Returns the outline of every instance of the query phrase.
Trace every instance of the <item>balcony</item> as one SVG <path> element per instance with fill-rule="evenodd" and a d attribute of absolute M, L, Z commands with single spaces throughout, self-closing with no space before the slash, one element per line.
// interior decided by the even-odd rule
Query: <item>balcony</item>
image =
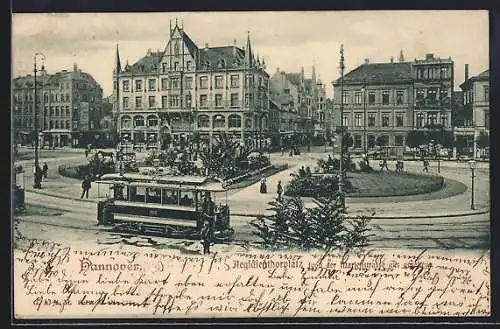
<path fill-rule="evenodd" d="M 427 98 L 420 99 L 416 99 L 415 102 L 415 106 L 418 107 L 432 107 L 445 106 L 449 106 L 451 105 L 451 101 L 449 97 L 445 97 L 447 98 L 437 99 L 425 99 Z"/>

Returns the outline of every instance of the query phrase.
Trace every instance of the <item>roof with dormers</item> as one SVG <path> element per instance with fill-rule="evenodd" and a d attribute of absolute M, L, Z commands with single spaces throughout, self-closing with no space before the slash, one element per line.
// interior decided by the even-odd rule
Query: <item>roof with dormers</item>
<path fill-rule="evenodd" d="M 52 85 L 56 85 L 58 84 L 69 76 L 70 78 L 75 77 L 81 77 L 94 88 L 101 88 L 100 84 L 95 80 L 93 76 L 88 73 L 79 70 L 75 71 L 70 71 L 64 70 L 54 73 L 55 74 L 41 73 L 41 72 L 37 74 L 37 85 L 41 84 L 46 85 L 50 84 Z M 30 74 L 30 75 L 23 76 L 13 79 L 13 88 L 32 88 L 34 83 L 34 76 Z"/>
<path fill-rule="evenodd" d="M 384 83 L 399 83 L 412 80 L 412 62 L 398 62 L 396 63 L 373 63 L 363 64 L 359 66 L 345 75 L 344 76 L 344 83 L 349 84 L 361 84 L 365 83 L 369 84 Z M 332 82 L 336 85 L 340 84 L 340 78 Z"/>
<path fill-rule="evenodd" d="M 464 89 L 465 88 L 471 83 L 477 81 L 485 81 L 489 80 L 489 69 L 486 70 L 475 76 L 470 77 L 469 79 L 460 84 L 460 88 Z"/>

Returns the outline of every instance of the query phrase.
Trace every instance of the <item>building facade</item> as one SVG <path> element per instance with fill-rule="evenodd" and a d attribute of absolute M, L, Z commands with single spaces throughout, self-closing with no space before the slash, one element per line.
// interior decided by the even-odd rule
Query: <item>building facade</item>
<path fill-rule="evenodd" d="M 30 75 L 14 78 L 13 83 L 13 125 L 15 133 L 14 137 L 17 143 L 24 145 L 32 144 L 36 135 L 35 130 L 35 118 L 36 116 L 40 147 L 46 147 L 82 146 L 91 143 L 95 143 L 100 137 L 100 121 L 102 117 L 102 88 L 90 74 L 81 71 L 75 64 L 72 71 L 63 70 L 54 74 L 49 74 L 44 70 L 38 71 L 36 79 L 37 89 L 37 99 L 35 103 L 34 75 Z"/>
<path fill-rule="evenodd" d="M 279 131 L 284 134 L 297 132 L 305 136 L 324 136 L 326 128 L 326 102 L 325 87 L 317 77 L 314 65 L 312 71 L 312 78 L 306 79 L 304 75 L 304 69 L 302 68 L 301 73 L 286 73 L 278 68 L 275 73 L 271 78 L 271 97 L 274 103 L 276 103 L 280 109 L 279 113 Z"/>
<path fill-rule="evenodd" d="M 453 62 L 449 59 L 436 58 L 431 54 L 427 54 L 425 59 L 406 62 L 401 52 L 399 61 L 395 62 L 391 57 L 390 63 L 371 63 L 367 60 L 360 66 L 345 75 L 341 85 L 341 79 L 334 81 L 334 131 L 341 126 L 341 120 L 343 125 L 352 136 L 354 141 L 352 149 L 359 152 L 368 151 L 379 146 L 405 147 L 407 134 L 413 130 L 425 130 L 442 129 L 451 131 L 451 97 L 453 85 Z M 343 106 L 343 118 L 339 118 L 341 102 Z"/>
<path fill-rule="evenodd" d="M 155 52 L 148 51 L 147 55 L 134 64 L 121 67 L 120 58 L 117 47 L 116 66 L 113 76 L 115 83 L 114 98 L 116 103 L 114 107 L 120 140 L 125 143 L 142 144 L 150 148 L 163 148 L 172 141 L 189 141 L 194 134 L 205 140 L 213 140 L 214 136 L 220 132 L 225 132 L 234 138 L 246 143 L 257 145 L 264 137 L 268 130 L 269 106 L 269 76 L 265 70 L 265 63 L 255 58 L 248 35 L 244 50 L 235 45 L 216 47 L 198 47 L 185 32 L 183 28 L 176 24 L 170 31 L 170 37 L 164 50 Z"/>
<path fill-rule="evenodd" d="M 489 101 L 490 97 L 489 74 L 489 70 L 484 71 L 476 76 L 468 77 L 468 65 L 465 66 L 465 77 L 464 81 L 460 86 L 464 95 L 462 96 L 463 104 L 464 120 L 458 123 L 454 130 L 455 137 L 458 141 L 458 145 L 464 145 L 471 150 L 473 155 L 478 156 L 478 149 L 476 141 L 481 133 L 485 134 L 489 136 L 489 111 L 490 105 Z"/>

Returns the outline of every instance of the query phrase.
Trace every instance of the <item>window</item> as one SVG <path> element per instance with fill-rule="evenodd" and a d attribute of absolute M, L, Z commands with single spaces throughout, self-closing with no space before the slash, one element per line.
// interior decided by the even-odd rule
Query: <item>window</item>
<path fill-rule="evenodd" d="M 142 80 L 135 80 L 135 90 L 137 91 L 141 91 L 142 89 Z"/>
<path fill-rule="evenodd" d="M 175 42 L 174 45 L 174 54 L 177 55 L 179 54 L 179 46 L 177 42 Z"/>
<path fill-rule="evenodd" d="M 445 79 L 448 78 L 448 68 L 446 67 L 442 67 L 441 70 L 441 79 Z"/>
<path fill-rule="evenodd" d="M 161 88 L 162 90 L 166 90 L 168 87 L 168 79 L 166 78 L 162 78 L 161 81 Z"/>
<path fill-rule="evenodd" d="M 144 118 L 141 116 L 135 116 L 134 119 L 134 126 L 137 127 L 143 127 L 145 122 L 144 123 Z"/>
<path fill-rule="evenodd" d="M 165 73 L 169 70 L 168 69 L 167 63 L 162 63 L 162 72 Z"/>
<path fill-rule="evenodd" d="M 370 113 L 369 115 L 368 113 L 368 126 L 370 127 L 374 127 L 375 125 L 376 115 L 374 113 Z"/>
<path fill-rule="evenodd" d="M 155 96 L 149 96 L 149 108 L 155 108 Z"/>
<path fill-rule="evenodd" d="M 354 148 L 358 148 L 357 149 L 361 148 L 361 136 L 359 135 L 355 135 L 354 138 Z"/>
<path fill-rule="evenodd" d="M 404 115 L 401 113 L 397 113 L 396 116 L 396 126 L 399 127 L 403 127 L 404 123 Z"/>
<path fill-rule="evenodd" d="M 253 94 L 246 94 L 245 97 L 245 106 L 250 106 L 252 104 L 253 98 Z"/>
<path fill-rule="evenodd" d="M 95 126 L 94 121 L 90 121 L 90 129 L 94 129 Z M 61 124 L 62 126 L 62 121 Z"/>
<path fill-rule="evenodd" d="M 121 119 L 121 127 L 124 128 L 131 128 L 131 118 L 128 116 L 123 116 Z"/>
<path fill-rule="evenodd" d="M 362 103 L 362 92 L 355 92 L 354 97 L 354 104 L 358 105 Z"/>
<path fill-rule="evenodd" d="M 424 114 L 422 113 L 417 113 L 416 123 L 417 128 L 420 128 L 424 126 Z"/>
<path fill-rule="evenodd" d="M 239 86 L 239 75 L 231 75 L 230 80 L 230 84 L 231 88 L 238 88 Z"/>
<path fill-rule="evenodd" d="M 374 148 L 376 143 L 375 144 L 376 140 L 376 139 L 374 135 L 369 135 L 367 136 L 368 142 L 368 148 Z"/>
<path fill-rule="evenodd" d="M 142 106 L 142 98 L 143 97 L 139 96 L 137 98 L 136 96 L 135 103 L 135 107 L 137 108 L 141 108 Z"/>
<path fill-rule="evenodd" d="M 343 114 L 343 126 L 347 126 L 349 125 L 348 114 Z"/>
<path fill-rule="evenodd" d="M 171 77 L 169 83 L 170 81 L 170 88 L 173 89 L 178 89 L 180 88 L 179 83 L 179 78 L 177 77 Z"/>
<path fill-rule="evenodd" d="M 290 89 L 284 89 L 284 94 L 290 94 Z"/>
<path fill-rule="evenodd" d="M 396 105 L 403 105 L 404 101 L 404 91 L 400 90 L 399 90 L 397 91 L 396 92 Z"/>
<path fill-rule="evenodd" d="M 369 92 L 368 95 L 368 104 L 371 105 L 375 105 L 375 93 L 373 92 Z"/>
<path fill-rule="evenodd" d="M 246 83 L 248 87 L 253 87 L 254 85 L 254 77 L 251 75 L 247 75 L 246 79 Z"/>
<path fill-rule="evenodd" d="M 383 91 L 382 94 L 382 105 L 389 105 L 389 91 Z"/>
<path fill-rule="evenodd" d="M 167 96 L 162 96 L 162 108 L 165 108 L 163 109 L 167 108 L 167 103 L 168 105 L 167 100 L 168 100 Z"/>
<path fill-rule="evenodd" d="M 355 126 L 362 126 L 362 114 L 360 113 L 355 113 Z"/>
<path fill-rule="evenodd" d="M 448 90 L 443 88 L 441 89 L 440 90 L 440 99 L 442 99 L 442 100 L 447 98 L 448 96 Z"/>
<path fill-rule="evenodd" d="M 232 93 L 230 97 L 231 97 L 231 107 L 237 107 L 239 102 L 239 94 L 235 93 Z"/>
<path fill-rule="evenodd" d="M 189 110 L 191 107 L 192 102 L 192 98 L 191 94 L 187 94 L 189 95 L 186 95 L 186 106 Z"/>
<path fill-rule="evenodd" d="M 429 88 L 427 91 L 427 99 L 429 99 L 431 101 L 435 101 L 436 99 L 437 93 L 437 89 L 435 88 Z"/>
<path fill-rule="evenodd" d="M 448 117 L 446 113 L 442 113 L 440 117 L 440 122 L 444 128 L 447 124 L 447 121 Z"/>
<path fill-rule="evenodd" d="M 198 127 L 203 128 L 209 128 L 210 126 L 209 117 L 206 115 L 200 115 L 198 118 Z"/>
<path fill-rule="evenodd" d="M 348 105 L 349 101 L 349 93 L 346 91 L 343 92 L 342 101 L 344 105 Z"/>
<path fill-rule="evenodd" d="M 129 80 L 124 80 L 122 84 L 123 88 L 123 91 L 127 91 L 127 93 L 130 89 L 130 84 Z"/>
<path fill-rule="evenodd" d="M 216 94 L 215 97 L 215 107 L 223 107 L 222 98 L 222 94 Z"/>
<path fill-rule="evenodd" d="M 71 115 L 69 106 L 66 106 L 66 116 L 70 116 Z"/>
<path fill-rule="evenodd" d="M 180 69 L 180 67 L 179 62 L 175 62 L 174 65 L 174 71 L 179 71 Z"/>
<path fill-rule="evenodd" d="M 229 116 L 228 121 L 229 128 L 240 128 L 241 126 L 241 116 L 234 114 L 233 114 Z"/>
<path fill-rule="evenodd" d="M 59 129 L 60 128 L 59 123 L 59 122 L 57 119 L 55 122 L 55 129 Z M 31 126 L 31 123 L 27 124 L 30 126 Z"/>
<path fill-rule="evenodd" d="M 169 101 L 170 108 L 175 108 L 179 107 L 179 102 L 180 96 L 178 95 L 171 95 Z"/>
<path fill-rule="evenodd" d="M 382 127 L 389 127 L 390 115 L 387 113 L 383 113 L 381 117 L 381 121 L 382 121 L 381 123 Z"/>
<path fill-rule="evenodd" d="M 59 110 L 59 106 L 56 106 L 55 109 L 55 116 L 57 116 L 57 118 L 60 114 Z"/>
<path fill-rule="evenodd" d="M 489 86 L 485 86 L 483 87 L 484 93 L 484 100 L 485 102 L 489 102 Z"/>
<path fill-rule="evenodd" d="M 193 78 L 191 77 L 186 77 L 185 80 L 185 88 L 188 89 L 192 89 L 192 84 Z"/>
<path fill-rule="evenodd" d="M 225 117 L 222 115 L 215 115 L 213 119 L 213 128 L 224 128 L 225 126 Z"/>
<path fill-rule="evenodd" d="M 147 121 L 147 125 L 150 127 L 156 127 L 158 124 L 158 120 L 156 116 L 150 115 L 152 116 L 148 116 Z"/>
<path fill-rule="evenodd" d="M 404 137 L 400 135 L 396 135 L 395 138 L 395 146 L 403 146 L 404 141 Z"/>
<path fill-rule="evenodd" d="M 421 88 L 420 88 L 416 90 L 416 96 L 417 100 L 423 99 L 425 96 L 425 90 Z"/>
<path fill-rule="evenodd" d="M 148 82 L 148 90 L 152 91 L 156 90 L 156 79 L 149 79 Z"/>
<path fill-rule="evenodd" d="M 199 104 L 200 102 L 200 107 L 208 107 L 207 96 L 208 95 L 200 95 L 200 99 Z"/>
<path fill-rule="evenodd" d="M 186 69 L 187 71 L 191 71 L 192 69 L 192 63 L 191 61 L 187 61 L 186 64 Z"/>
<path fill-rule="evenodd" d="M 223 76 L 216 76 L 215 79 L 215 88 L 219 89 L 222 88 L 223 88 Z"/>
<path fill-rule="evenodd" d="M 204 76 L 203 76 L 201 77 L 200 78 L 200 89 L 207 89 L 208 87 L 208 77 Z"/>

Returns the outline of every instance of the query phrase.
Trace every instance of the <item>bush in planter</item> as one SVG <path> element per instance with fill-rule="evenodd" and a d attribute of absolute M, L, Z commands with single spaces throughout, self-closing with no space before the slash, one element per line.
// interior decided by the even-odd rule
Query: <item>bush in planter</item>
<path fill-rule="evenodd" d="M 330 197 L 333 191 L 338 191 L 338 176 L 306 175 L 300 175 L 296 174 L 292 180 L 286 185 L 285 191 L 285 195 L 297 197 Z M 352 191 L 352 183 L 348 180 L 344 180 L 344 187 L 346 192 Z"/>
<path fill-rule="evenodd" d="M 360 168 L 359 171 L 364 172 L 373 172 L 374 170 L 370 165 L 368 160 L 362 160 L 358 162 L 359 168 Z"/>

